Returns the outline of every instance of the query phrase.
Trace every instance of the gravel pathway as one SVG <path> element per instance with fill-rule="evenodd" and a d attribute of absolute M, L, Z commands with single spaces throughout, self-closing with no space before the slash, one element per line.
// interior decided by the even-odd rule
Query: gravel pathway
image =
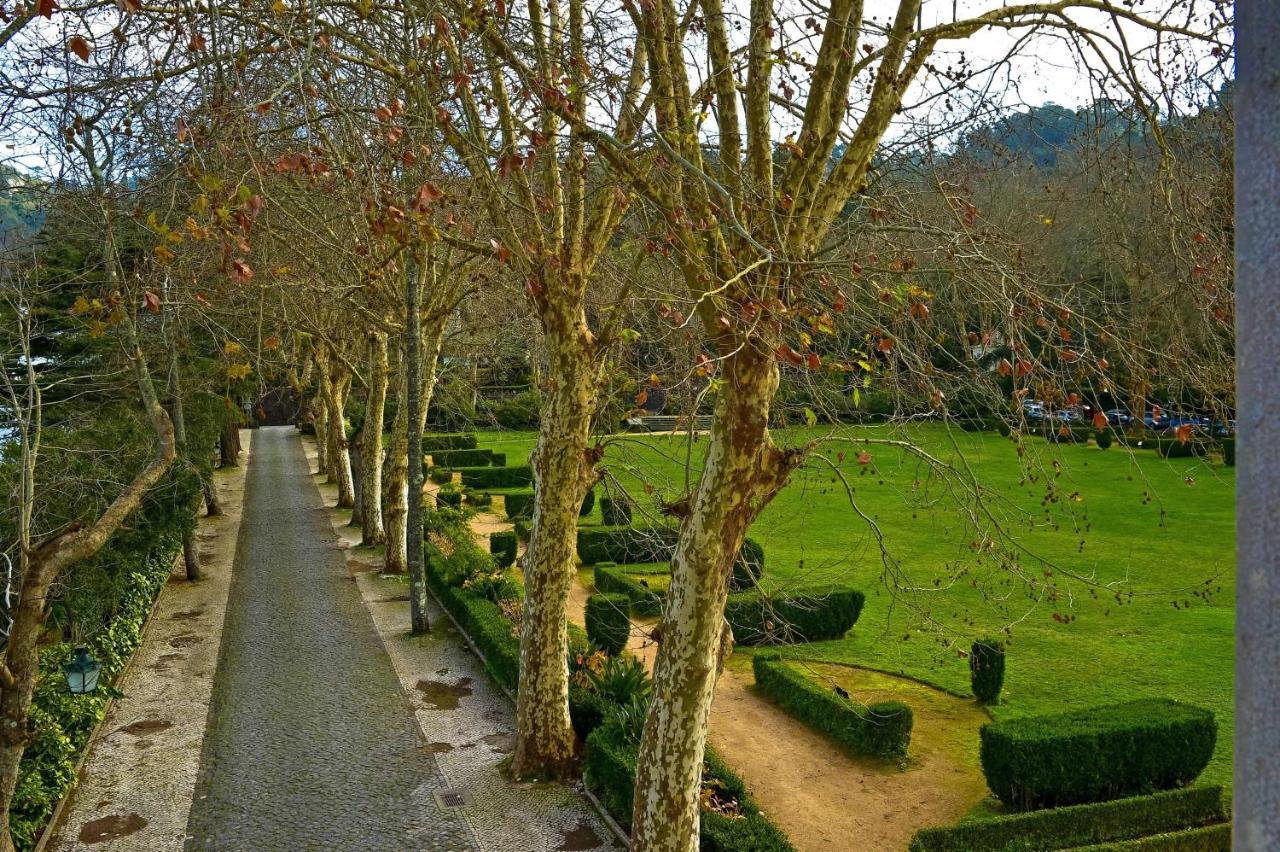
<path fill-rule="evenodd" d="M 477 847 L 471 829 L 456 810 L 441 805 L 434 793 L 447 787 L 437 761 L 420 737 L 411 709 L 332 534 L 320 495 L 308 476 L 301 443 L 292 427 L 275 427 L 255 432 L 237 560 L 195 800 L 188 826 L 187 850 L 357 849 L 364 850 L 470 850 Z"/>

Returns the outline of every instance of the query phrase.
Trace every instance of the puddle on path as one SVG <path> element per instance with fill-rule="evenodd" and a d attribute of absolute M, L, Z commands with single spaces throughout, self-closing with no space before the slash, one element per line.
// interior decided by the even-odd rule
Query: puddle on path
<path fill-rule="evenodd" d="M 508 754 L 514 751 L 515 743 L 515 735 L 510 733 L 500 732 L 481 737 L 481 741 L 497 752 L 504 754 Z"/>
<path fill-rule="evenodd" d="M 451 684 L 433 680 L 420 680 L 417 685 L 417 689 L 422 693 L 425 703 L 439 710 L 453 710 L 458 708 L 460 699 L 472 695 L 473 690 L 470 685 L 473 680 L 469 677 L 464 677 L 459 680 L 457 684 Z"/>
<path fill-rule="evenodd" d="M 139 735 L 164 730 L 172 727 L 173 722 L 169 720 L 157 719 L 143 719 L 117 729 L 121 732 L 133 735 Z"/>
<path fill-rule="evenodd" d="M 450 752 L 455 747 L 451 744 L 446 742 L 430 742 L 424 748 L 424 750 L 433 754 L 438 754 Z"/>
<path fill-rule="evenodd" d="M 168 644 L 174 648 L 185 648 L 204 642 L 203 638 L 199 637 L 192 633 L 182 633 L 170 639 Z"/>
<path fill-rule="evenodd" d="M 194 609 L 176 612 L 170 616 L 170 620 L 175 620 L 182 621 L 194 619 L 204 614 L 205 610 L 205 606 L 201 606 Z"/>
<path fill-rule="evenodd" d="M 597 848 L 602 844 L 602 840 L 590 824 L 584 821 L 580 821 L 575 828 L 564 832 L 561 842 L 557 848 L 557 852 L 583 852 Z"/>
<path fill-rule="evenodd" d="M 116 839 L 135 833 L 143 828 L 148 824 L 147 820 L 136 813 L 125 815 L 115 814 L 88 822 L 83 824 L 78 835 L 80 842 L 88 844 L 94 844 Z"/>

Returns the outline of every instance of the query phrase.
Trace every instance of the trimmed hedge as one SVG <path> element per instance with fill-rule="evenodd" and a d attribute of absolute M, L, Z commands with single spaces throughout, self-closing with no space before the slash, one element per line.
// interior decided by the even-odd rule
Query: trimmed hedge
<path fill-rule="evenodd" d="M 605 526 L 629 526 L 632 521 L 632 507 L 630 501 L 625 498 L 602 497 L 600 501 L 602 521 Z"/>
<path fill-rule="evenodd" d="M 788 713 L 811 727 L 827 735 L 855 754 L 891 758 L 905 756 L 909 745 L 913 724 L 913 713 L 905 703 L 895 701 L 881 702 L 865 707 L 820 686 L 782 660 L 777 653 L 763 653 L 753 656 L 753 667 L 757 687 Z"/>
<path fill-rule="evenodd" d="M 733 565 L 730 586 L 731 590 L 736 591 L 749 589 L 757 585 L 759 581 L 764 575 L 765 554 L 762 546 L 752 538 L 745 538 Z"/>
<path fill-rule="evenodd" d="M 1213 752 L 1218 727 L 1211 711 L 1166 699 L 1145 699 L 1081 711 L 990 723 L 980 729 L 980 759 L 990 788 L 1005 803 L 1019 810 L 1101 801 L 1190 784 L 1205 767 Z"/>
<path fill-rule="evenodd" d="M 499 567 L 505 568 L 510 566 L 514 563 L 517 552 L 517 540 L 514 530 L 493 532 L 489 534 L 489 551 L 494 557 Z"/>
<path fill-rule="evenodd" d="M 723 764 L 709 745 L 704 753 L 703 784 L 737 801 L 742 816 L 732 817 L 710 811 L 701 812 L 700 852 L 795 852 L 784 834 L 768 820 L 747 792 L 743 781 Z M 628 740 L 622 724 L 610 718 L 588 737 L 584 765 L 584 783 L 617 822 L 629 831 L 631 824 L 638 744 Z"/>
<path fill-rule="evenodd" d="M 461 491 L 443 490 L 435 492 L 435 498 L 437 506 L 455 509 L 461 509 L 463 495 Z"/>
<path fill-rule="evenodd" d="M 729 595 L 724 615 L 733 629 L 735 642 L 740 645 L 774 644 L 818 641 L 841 638 L 857 621 L 865 601 L 863 593 L 846 587 L 826 586 L 800 589 L 777 595 L 766 595 L 756 590 Z"/>
<path fill-rule="evenodd" d="M 1221 822 L 1227 818 L 1221 787 L 1192 787 L 1106 802 L 1055 808 L 1014 815 L 968 821 L 952 826 L 923 829 L 915 834 L 909 852 L 1030 852 L 1071 848 L 1194 828 Z"/>
<path fill-rule="evenodd" d="M 969 661 L 971 676 L 971 686 L 974 696 L 982 703 L 989 704 L 997 702 L 1003 685 L 1006 653 L 1003 643 L 996 639 L 986 638 L 974 642 L 972 646 Z"/>
<path fill-rule="evenodd" d="M 517 690 L 519 670 L 519 639 L 515 636 L 511 623 L 504 618 L 498 604 L 488 599 L 448 583 L 450 573 L 446 565 L 447 561 L 436 547 L 428 543 L 426 547 L 425 571 L 429 587 L 466 633 L 484 656 L 487 669 L 495 679 L 512 691 Z"/>
<path fill-rule="evenodd" d="M 522 466 L 494 467 L 475 467 L 461 468 L 462 480 L 463 485 L 481 488 L 523 488 L 533 485 L 533 475 L 532 468 L 526 464 Z"/>
<path fill-rule="evenodd" d="M 1046 440 L 1052 443 L 1070 443 L 1087 444 L 1089 439 L 1094 433 L 1093 428 L 1083 427 L 1067 427 L 1064 431 L 1061 425 L 1048 425 L 1043 428 Z"/>
<path fill-rule="evenodd" d="M 1225 465 L 1234 467 L 1236 463 L 1236 442 L 1235 438 L 1224 438 L 1220 440 L 1223 454 L 1223 460 Z"/>
<path fill-rule="evenodd" d="M 1074 852 L 1232 852 L 1232 828 L 1230 822 L 1128 840 L 1077 848 Z"/>
<path fill-rule="evenodd" d="M 1095 431 L 1094 438 L 1096 445 L 1101 449 L 1107 449 L 1112 446 L 1114 433 L 1110 428 Z"/>
<path fill-rule="evenodd" d="M 580 507 L 579 516 L 582 517 L 588 516 L 595 504 L 595 493 L 593 489 L 587 492 Z"/>
<path fill-rule="evenodd" d="M 533 491 L 522 491 L 520 492 L 510 492 L 503 495 L 505 512 L 508 519 L 514 520 L 518 518 L 527 519 L 532 517 L 535 496 Z"/>
<path fill-rule="evenodd" d="M 436 466 L 429 469 L 427 473 L 427 478 L 433 483 L 442 485 L 451 483 L 453 480 L 453 472 L 450 468 Z"/>
<path fill-rule="evenodd" d="M 456 433 L 442 433 L 438 434 L 423 435 L 421 447 L 423 453 L 431 453 L 435 451 L 441 451 L 467 449 L 476 449 L 477 445 L 476 437 L 472 434 Z"/>
<path fill-rule="evenodd" d="M 622 527 L 602 528 L 579 528 L 577 535 L 577 552 L 581 563 L 588 565 L 600 562 L 629 563 L 660 562 L 669 561 L 678 538 L 678 530 L 673 527 L 660 527 L 642 528 Z"/>
<path fill-rule="evenodd" d="M 1189 458 L 1206 455 L 1207 447 L 1203 441 L 1195 439 L 1183 442 L 1175 438 L 1160 438 L 1156 443 L 1156 449 L 1160 456 L 1166 458 Z"/>
<path fill-rule="evenodd" d="M 629 610 L 630 598 L 623 594 L 602 593 L 590 596 L 587 601 L 585 611 L 585 624 L 588 637 L 596 646 L 611 656 L 617 655 L 626 647 L 630 632 Z"/>
<path fill-rule="evenodd" d="M 655 617 L 661 615 L 664 605 L 664 598 L 660 593 L 646 588 L 611 562 L 599 562 L 594 567 L 595 588 L 600 592 L 625 596 L 630 602 L 632 612 L 638 616 L 647 617 Z"/>
<path fill-rule="evenodd" d="M 455 450 L 435 450 L 430 452 L 432 465 L 453 468 L 483 466 L 492 465 L 492 452 L 487 449 L 457 449 Z"/>
<path fill-rule="evenodd" d="M 495 467 L 503 467 L 507 466 L 506 453 L 492 452 L 490 464 Z"/>

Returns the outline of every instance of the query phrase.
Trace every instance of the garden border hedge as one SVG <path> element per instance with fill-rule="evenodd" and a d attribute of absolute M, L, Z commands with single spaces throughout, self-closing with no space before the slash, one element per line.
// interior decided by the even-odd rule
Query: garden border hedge
<path fill-rule="evenodd" d="M 1212 825 L 1115 842 L 1075 848 L 1072 852 L 1232 852 L 1232 828 L 1230 822 Z"/>
<path fill-rule="evenodd" d="M 588 637 L 596 646 L 611 656 L 616 656 L 626 647 L 630 634 L 630 599 L 626 594 L 601 592 L 588 597 L 585 608 L 585 625 Z"/>
<path fill-rule="evenodd" d="M 640 617 L 656 617 L 662 614 L 665 602 L 662 594 L 646 588 L 612 562 L 600 562 L 593 567 L 593 572 L 596 590 L 603 593 L 623 595 L 629 599 L 631 612 Z"/>
<path fill-rule="evenodd" d="M 735 642 L 740 645 L 775 644 L 789 644 L 840 638 L 856 624 L 865 603 L 865 594 L 845 586 L 809 586 L 767 595 L 758 589 L 729 594 L 724 615 L 733 629 Z"/>
<path fill-rule="evenodd" d="M 611 562 L 621 564 L 669 561 L 678 538 L 678 530 L 673 527 L 579 527 L 577 535 L 577 551 L 579 559 L 585 566 L 601 562 Z"/>
<path fill-rule="evenodd" d="M 432 466 L 451 468 L 478 467 L 493 465 L 493 455 L 491 450 L 482 448 L 471 449 L 433 450 L 429 452 Z"/>
<path fill-rule="evenodd" d="M 518 518 L 528 519 L 532 517 L 535 493 L 531 491 L 512 491 L 502 494 L 504 502 L 504 510 L 508 519 L 514 520 Z"/>
<path fill-rule="evenodd" d="M 752 664 L 757 687 L 791 716 L 831 738 L 853 753 L 890 759 L 904 756 L 909 746 L 913 724 L 913 714 L 909 706 L 899 701 L 881 702 L 864 707 L 838 695 L 832 690 L 822 688 L 796 670 L 777 653 L 758 653 L 753 657 Z"/>
<path fill-rule="evenodd" d="M 518 545 L 515 530 L 501 530 L 489 533 L 489 552 L 493 555 L 499 567 L 504 568 L 510 567 L 515 561 Z"/>
<path fill-rule="evenodd" d="M 1218 727 L 1212 711 L 1167 699 L 1141 699 L 1078 711 L 988 723 L 980 728 L 980 760 L 989 786 L 1002 802 L 1020 810 L 1102 801 L 1186 785 L 1193 781 L 1210 761 Z"/>
<path fill-rule="evenodd" d="M 909 852 L 1032 852 L 1062 849 L 1136 838 L 1158 832 L 1171 832 L 1223 822 L 1227 816 L 1221 786 L 1185 788 L 1103 802 L 1063 807 L 964 822 L 951 826 L 921 829 L 912 840 Z"/>
<path fill-rule="evenodd" d="M 500 488 L 521 488 L 533 485 L 533 472 L 529 465 L 498 467 L 464 467 L 456 469 L 461 473 L 463 486 L 489 489 Z"/>
<path fill-rule="evenodd" d="M 466 449 L 473 450 L 477 448 L 476 435 L 469 433 L 436 433 L 422 436 L 421 449 L 423 453 L 430 453 L 437 450 L 453 450 Z"/>

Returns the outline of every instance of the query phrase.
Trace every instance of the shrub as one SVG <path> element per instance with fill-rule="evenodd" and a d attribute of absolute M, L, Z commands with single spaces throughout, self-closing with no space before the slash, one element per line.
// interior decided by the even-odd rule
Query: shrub
<path fill-rule="evenodd" d="M 1070 443 L 1087 444 L 1093 430 L 1089 428 L 1074 426 L 1065 427 L 1059 424 L 1050 423 L 1045 425 L 1044 432 L 1046 440 L 1052 443 Z"/>
<path fill-rule="evenodd" d="M 505 512 L 508 519 L 525 518 L 531 518 L 534 505 L 534 491 L 521 491 L 519 492 L 510 492 L 503 495 Z"/>
<path fill-rule="evenodd" d="M 571 682 L 568 697 L 571 722 L 577 736 L 585 741 L 595 729 L 601 725 L 613 705 L 606 699 L 587 687 Z"/>
<path fill-rule="evenodd" d="M 1236 463 L 1236 443 L 1235 438 L 1224 438 L 1220 440 L 1223 454 L 1223 460 L 1225 465 L 1234 467 Z"/>
<path fill-rule="evenodd" d="M 521 597 L 522 590 L 519 584 L 503 570 L 497 569 L 486 572 L 477 573 L 463 583 L 462 588 L 474 594 L 496 603 L 515 600 Z"/>
<path fill-rule="evenodd" d="M 579 511 L 579 516 L 582 517 L 588 516 L 595 504 L 595 495 L 594 490 L 588 490 L 584 498 Z"/>
<path fill-rule="evenodd" d="M 969 659 L 971 678 L 971 685 L 974 696 L 981 702 L 987 704 L 997 703 L 1002 688 L 1005 670 L 1005 647 L 998 640 L 987 638 L 974 642 Z"/>
<path fill-rule="evenodd" d="M 764 551 L 762 545 L 750 538 L 746 538 L 733 565 L 730 586 L 733 591 L 749 589 L 757 585 L 764 574 Z"/>
<path fill-rule="evenodd" d="M 492 506 L 492 495 L 487 492 L 481 492 L 469 490 L 465 492 L 466 501 L 471 505 L 477 508 L 486 508 Z"/>
<path fill-rule="evenodd" d="M 458 623 L 485 658 L 486 668 L 498 682 L 514 692 L 518 686 L 519 662 L 519 641 L 510 622 L 505 619 L 497 603 L 451 582 L 453 573 L 446 564 L 446 560 L 434 545 L 427 544 L 425 563 L 428 584 L 442 605 Z"/>
<path fill-rule="evenodd" d="M 827 735 L 855 754 L 892 758 L 904 756 L 909 745 L 913 723 L 913 713 L 907 705 L 895 701 L 883 702 L 864 707 L 814 682 L 784 661 L 775 653 L 759 653 L 752 658 L 757 687 L 788 713 L 813 728 Z"/>
<path fill-rule="evenodd" d="M 796 590 L 775 596 L 762 594 L 758 589 L 729 595 L 725 615 L 734 632 L 735 641 L 742 645 L 773 643 L 811 642 L 842 637 L 857 621 L 865 600 L 863 593 L 843 587 L 831 586 Z"/>
<path fill-rule="evenodd" d="M 1206 444 L 1202 441 L 1194 439 L 1183 442 L 1176 438 L 1160 438 L 1156 443 L 1157 452 L 1164 458 L 1189 458 L 1197 456 L 1203 456 L 1207 450 Z"/>
<path fill-rule="evenodd" d="M 497 467 L 474 467 L 461 469 L 462 481 L 464 485 L 482 488 L 524 488 L 532 485 L 533 481 L 532 467 L 526 465 L 521 466 Z"/>
<path fill-rule="evenodd" d="M 442 467 L 431 467 L 428 473 L 428 479 L 435 484 L 445 485 L 453 482 L 453 470 Z"/>
<path fill-rule="evenodd" d="M 495 467 L 503 467 L 507 466 L 506 455 L 505 453 L 493 452 L 491 455 L 491 459 L 490 464 Z"/>
<path fill-rule="evenodd" d="M 489 536 L 489 550 L 499 566 L 505 568 L 510 566 L 514 563 L 517 552 L 517 540 L 514 530 L 493 532 Z"/>
<path fill-rule="evenodd" d="M 434 450 L 430 452 L 433 465 L 452 468 L 457 467 L 487 466 L 492 464 L 492 452 L 487 449 L 458 449 L 454 450 Z"/>
<path fill-rule="evenodd" d="M 1107 449 L 1111 447 L 1113 443 L 1114 433 L 1112 429 L 1108 428 L 1095 430 L 1093 437 L 1096 444 L 1100 449 Z"/>
<path fill-rule="evenodd" d="M 1021 814 L 969 821 L 953 826 L 923 829 L 915 834 L 909 852 L 1032 852 L 1072 848 L 1194 828 L 1221 822 L 1226 818 L 1221 787 L 1193 787 L 1104 802 L 1048 809 Z M 1209 849 L 1219 847 L 1201 846 L 1185 848 Z"/>
<path fill-rule="evenodd" d="M 632 521 L 632 508 L 629 500 L 624 497 L 616 498 L 603 496 L 600 500 L 602 521 L 607 526 L 629 526 Z"/>
<path fill-rule="evenodd" d="M 678 537 L 678 529 L 671 527 L 628 528 L 579 528 L 577 535 L 577 551 L 581 563 L 591 565 L 599 562 L 636 563 L 669 561 Z M 605 501 L 601 499 L 602 508 Z"/>
<path fill-rule="evenodd" d="M 1232 852 L 1232 830 L 1231 823 L 1225 822 L 1213 825 L 1128 840 L 1082 847 L 1076 852 Z"/>
<path fill-rule="evenodd" d="M 461 491 L 441 489 L 435 493 L 436 506 L 461 510 L 463 496 Z"/>
<path fill-rule="evenodd" d="M 1146 699 L 1062 714 L 1017 719 L 986 724 L 981 728 L 981 762 L 990 788 L 1005 803 L 1020 810 L 1106 800 L 1189 784 L 1203 770 L 1213 752 L 1217 727 L 1211 711 L 1166 699 Z"/>
<path fill-rule="evenodd" d="M 588 598 L 585 613 L 585 623 L 588 636 L 595 645 L 612 656 L 619 654 L 626 646 L 630 632 L 629 610 L 630 598 L 623 594 L 601 593 Z"/>
<path fill-rule="evenodd" d="M 532 526 L 531 521 L 525 518 L 518 518 L 514 520 L 514 530 L 519 541 L 526 542 L 531 538 L 531 532 Z"/>
<path fill-rule="evenodd" d="M 427 453 L 445 450 L 475 449 L 477 445 L 476 437 L 472 434 L 454 433 L 424 435 L 422 439 L 422 452 Z"/>
<path fill-rule="evenodd" d="M 539 424 L 540 395 L 536 389 L 530 388 L 507 399 L 491 404 L 490 409 L 493 419 L 497 425 L 505 429 L 518 430 L 537 429 Z"/>
<path fill-rule="evenodd" d="M 594 571 L 595 588 L 601 593 L 623 595 L 630 601 L 631 609 L 637 616 L 650 617 L 661 615 L 664 604 L 663 596 L 659 593 L 643 586 L 638 580 L 618 569 L 615 563 L 607 562 L 596 563 Z"/>

